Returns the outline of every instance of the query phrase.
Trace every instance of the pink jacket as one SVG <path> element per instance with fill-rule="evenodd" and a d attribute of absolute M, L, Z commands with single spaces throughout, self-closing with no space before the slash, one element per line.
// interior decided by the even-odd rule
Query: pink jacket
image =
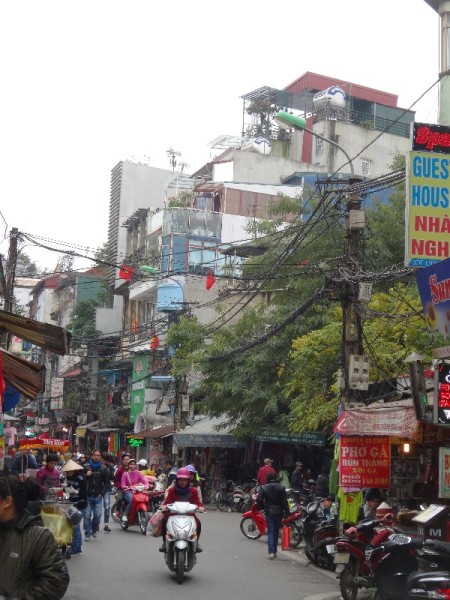
<path fill-rule="evenodd" d="M 129 470 L 124 472 L 121 479 L 121 488 L 124 489 L 131 487 L 137 484 L 143 484 L 146 490 L 149 486 L 149 483 L 141 473 L 141 472 L 137 470 L 133 471 Z"/>

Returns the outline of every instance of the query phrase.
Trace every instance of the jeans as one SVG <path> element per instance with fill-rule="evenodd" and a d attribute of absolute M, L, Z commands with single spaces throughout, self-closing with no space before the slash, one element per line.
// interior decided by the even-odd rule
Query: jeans
<path fill-rule="evenodd" d="M 82 542 L 81 529 L 79 524 L 75 526 L 74 525 L 73 531 L 72 542 L 71 547 L 72 553 L 76 553 L 81 552 Z"/>
<path fill-rule="evenodd" d="M 126 503 L 126 505 L 124 513 L 126 515 L 128 515 L 131 509 L 131 505 L 133 493 L 130 491 L 124 491 L 124 499 Z"/>
<path fill-rule="evenodd" d="M 272 515 L 266 514 L 267 529 L 268 537 L 268 550 L 269 554 L 277 554 L 278 537 L 282 521 L 282 515 Z"/>
<path fill-rule="evenodd" d="M 108 525 L 110 520 L 110 499 L 111 495 L 109 490 L 107 490 L 103 498 L 103 513 L 104 525 Z"/>
<path fill-rule="evenodd" d="M 83 521 L 84 527 L 84 532 L 86 537 L 90 537 L 92 533 L 98 531 L 101 518 L 102 514 L 102 504 L 103 500 L 101 496 L 93 498 L 94 497 L 87 497 L 87 506 L 84 510 L 84 517 Z"/>

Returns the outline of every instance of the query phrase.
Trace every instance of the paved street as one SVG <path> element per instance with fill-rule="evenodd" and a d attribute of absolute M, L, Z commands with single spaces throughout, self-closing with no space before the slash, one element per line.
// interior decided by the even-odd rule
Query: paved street
<path fill-rule="evenodd" d="M 88 543 L 83 542 L 83 554 L 74 557 L 68 561 L 71 581 L 65 600 L 124 600 L 132 597 L 155 598 L 162 600 L 190 600 L 244 598 L 248 600 L 291 598 L 299 600 L 339 599 L 338 583 L 334 575 L 312 566 L 305 566 L 306 562 L 297 551 L 279 552 L 277 560 L 267 561 L 267 546 L 264 539 L 257 541 L 247 540 L 239 530 L 240 515 L 235 513 L 221 513 L 211 509 L 201 516 L 203 553 L 198 555 L 197 565 L 187 574 L 184 584 L 179 586 L 164 562 L 162 554 L 157 551 L 162 539 L 141 535 L 135 526 L 124 533 L 116 523 L 111 524 L 112 534 L 105 534 L 101 529 L 97 538 Z"/>

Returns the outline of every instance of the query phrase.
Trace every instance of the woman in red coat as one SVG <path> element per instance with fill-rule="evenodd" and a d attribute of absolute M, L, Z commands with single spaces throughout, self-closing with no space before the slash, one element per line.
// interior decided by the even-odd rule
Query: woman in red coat
<path fill-rule="evenodd" d="M 162 511 L 166 510 L 165 508 L 167 505 L 178 501 L 183 502 L 189 502 L 198 506 L 199 512 L 205 512 L 205 510 L 199 496 L 197 489 L 190 484 L 190 472 L 185 468 L 180 468 L 176 475 L 176 479 L 173 485 L 169 487 L 167 495 L 160 507 Z M 162 523 L 162 531 L 163 543 L 159 550 L 161 552 L 166 552 L 166 527 L 168 515 L 167 514 Z M 195 515 L 197 526 L 197 541 L 199 540 L 201 532 L 201 523 Z M 197 552 L 202 552 L 202 549 L 197 542 Z"/>

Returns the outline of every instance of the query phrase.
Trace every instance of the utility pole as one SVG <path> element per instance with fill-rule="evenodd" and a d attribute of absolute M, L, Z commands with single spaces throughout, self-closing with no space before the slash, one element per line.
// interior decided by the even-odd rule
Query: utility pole
<path fill-rule="evenodd" d="M 0 254 L 0 293 L 4 299 L 4 312 L 12 312 L 15 273 L 16 269 L 18 253 L 18 228 L 12 228 L 10 234 L 10 241 L 5 273 L 3 265 L 2 257 Z M 9 336 L 7 332 L 3 332 L 1 336 L 1 345 L 7 349 Z"/>
<path fill-rule="evenodd" d="M 358 307 L 361 301 L 370 301 L 370 287 L 356 283 L 353 279 L 361 269 L 362 257 L 362 247 L 361 243 L 365 227 L 365 212 L 361 208 L 361 198 L 358 192 L 351 192 L 346 207 L 345 224 L 347 240 L 347 257 L 345 269 L 348 279 L 343 282 L 342 297 L 343 325 L 342 377 L 341 382 L 341 408 L 345 408 L 351 401 L 356 399 L 357 395 L 355 392 L 368 389 L 369 379 L 369 370 L 368 357 L 363 354 L 362 333 L 362 322 Z M 350 181 L 350 185 L 357 183 L 359 179 L 353 177 Z"/>

